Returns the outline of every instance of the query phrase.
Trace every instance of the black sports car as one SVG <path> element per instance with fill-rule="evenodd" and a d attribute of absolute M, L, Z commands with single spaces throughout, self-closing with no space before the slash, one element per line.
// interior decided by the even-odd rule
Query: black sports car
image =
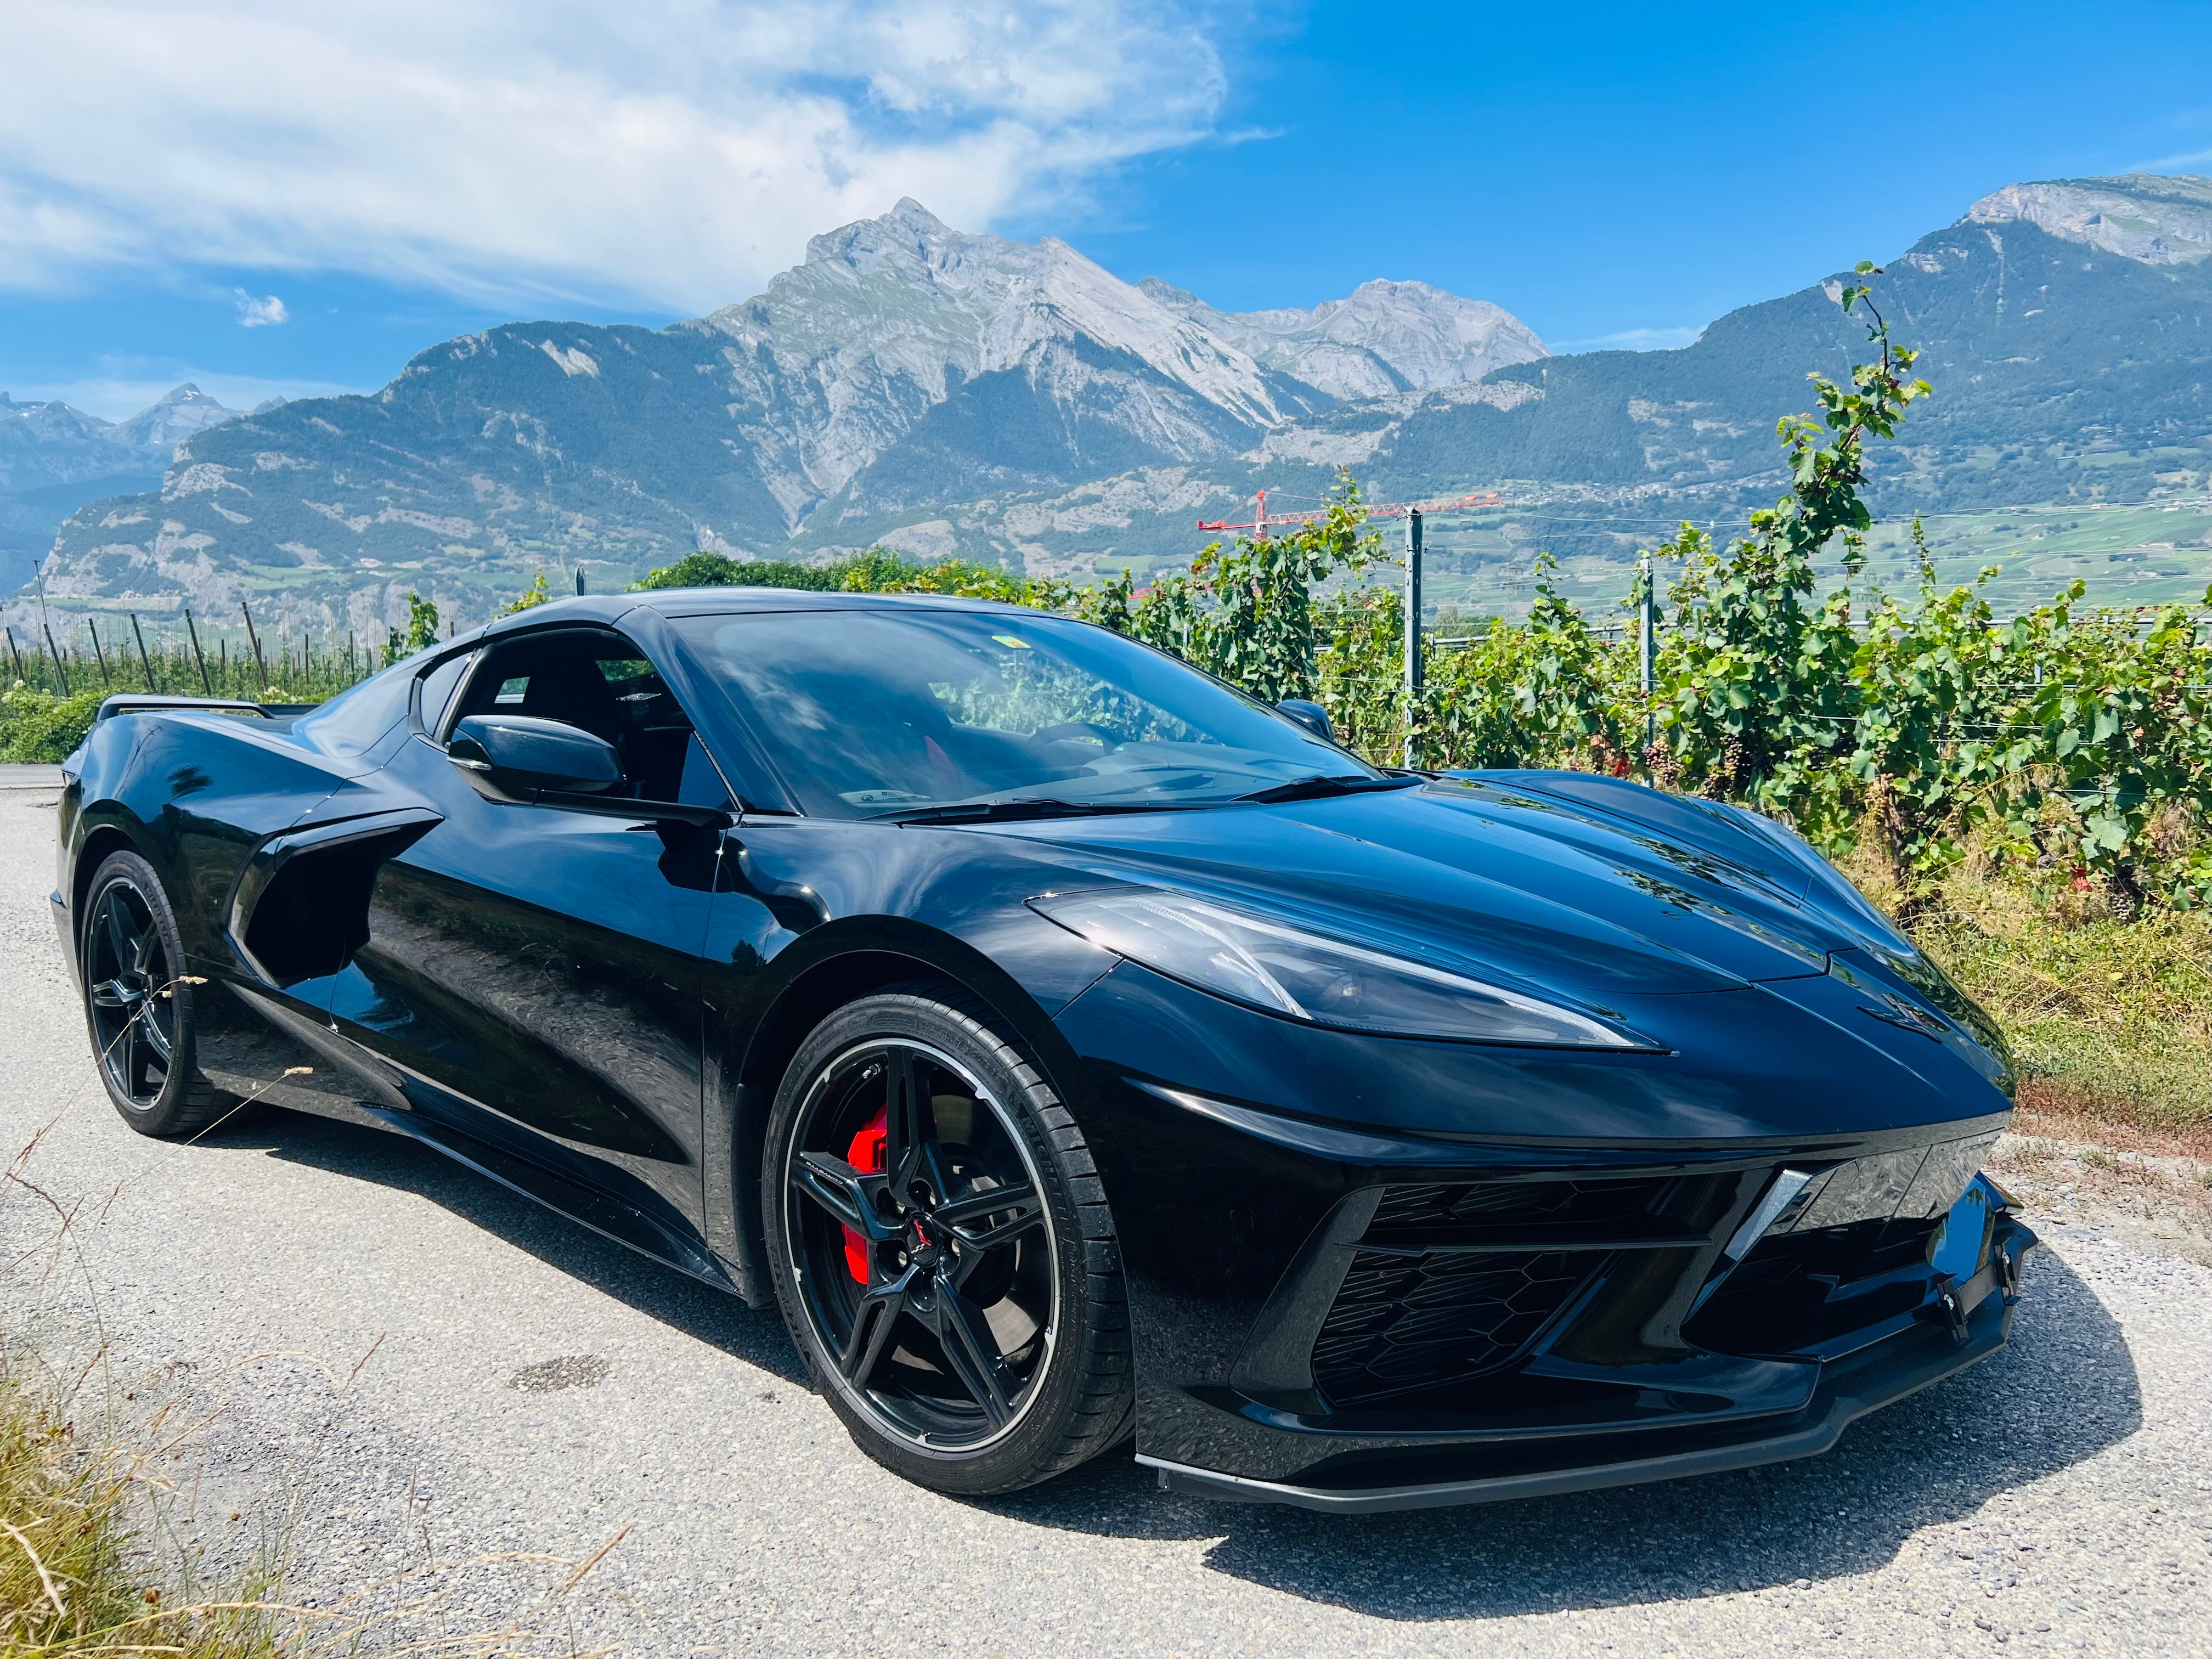
<path fill-rule="evenodd" d="M 1978 1166 L 2010 1109 L 2007 1049 L 1984 1016 L 1801 841 L 1753 813 L 1583 773 L 1386 773 L 1337 748 L 1312 705 L 1275 708 L 1107 630 L 979 601 L 721 589 L 558 601 L 430 649 L 314 709 L 117 696 L 67 766 L 55 908 L 108 1094 L 135 1129 L 190 1136 L 248 1101 L 372 1118 L 753 1304 L 776 1301 L 824 1396 L 867 1453 L 919 1482 L 975 1494 L 1035 1483 L 1127 1437 L 1170 1489 L 1350 1511 L 1455 1503 L 1660 1479 L 1822 1451 L 1854 1417 L 1984 1358 L 2004 1342 L 2030 1234 Z"/>

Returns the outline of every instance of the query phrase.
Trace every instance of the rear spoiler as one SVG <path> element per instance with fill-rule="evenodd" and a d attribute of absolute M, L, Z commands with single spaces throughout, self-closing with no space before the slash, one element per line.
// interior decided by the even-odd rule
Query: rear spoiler
<path fill-rule="evenodd" d="M 264 704 L 240 700 L 153 694 L 114 694 L 103 700 L 94 717 L 95 723 L 126 714 L 170 712 L 213 712 L 266 719 L 280 714 L 298 714 L 318 706 L 314 704 Z"/>

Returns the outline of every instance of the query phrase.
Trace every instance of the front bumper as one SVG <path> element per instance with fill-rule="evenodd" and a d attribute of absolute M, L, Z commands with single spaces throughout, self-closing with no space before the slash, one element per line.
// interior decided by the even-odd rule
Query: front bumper
<path fill-rule="evenodd" d="M 1347 1510 L 1456 1503 L 1638 1481 L 1814 1454 L 1855 1417 L 1970 1364 L 2004 1341 L 2006 1302 L 2032 1237 L 1975 1170 L 2009 1115 L 2002 1097 L 1962 1067 L 1947 1089 L 1869 1073 L 1850 1052 L 1778 1044 L 1699 1070 L 1671 1057 L 1574 1057 L 1347 1037 L 1246 1014 L 1122 968 L 1056 1018 L 1087 1074 L 1084 1124 L 1112 1201 L 1137 1366 L 1137 1453 L 1179 1490 Z M 1144 1067 L 1164 1055 L 1184 1074 L 1170 1083 Z"/>
<path fill-rule="evenodd" d="M 1841 1359 L 1820 1363 L 1819 1380 L 1806 1407 L 1785 1414 L 1722 1425 L 1689 1423 L 1623 1434 L 1471 1446 L 1432 1443 L 1412 1453 L 1357 1453 L 1317 1463 L 1293 1480 L 1269 1480 L 1185 1464 L 1139 1451 L 1137 1461 L 1157 1469 L 1163 1490 L 1219 1500 L 1279 1504 L 1336 1513 L 1363 1514 L 1517 1499 L 1685 1478 L 1818 1455 L 1830 1449 L 1855 1419 L 1960 1372 L 1998 1351 L 2008 1340 L 2023 1256 L 2038 1241 L 2027 1228 L 2007 1216 L 1994 1229 L 1989 1259 L 1972 1280 L 1948 1289 L 1958 1317 L 1920 1321 Z"/>

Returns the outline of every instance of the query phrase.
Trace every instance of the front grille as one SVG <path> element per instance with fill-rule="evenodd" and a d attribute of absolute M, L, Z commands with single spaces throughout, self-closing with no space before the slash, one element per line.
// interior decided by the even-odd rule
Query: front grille
<path fill-rule="evenodd" d="M 1765 1238 L 1726 1279 L 1684 1331 L 1690 1340 L 1716 1352 L 1744 1354 L 1784 1354 L 1812 1349 L 1914 1310 L 1926 1297 L 1926 1257 L 1938 1220 L 1911 1218 L 1866 1221 Z"/>
<path fill-rule="evenodd" d="M 1612 1258 L 1608 1244 L 1656 1240 L 1677 1230 L 1656 1212 L 1676 1183 L 1672 1178 L 1553 1180 L 1407 1184 L 1385 1188 L 1311 1351 L 1316 1388 L 1340 1409 L 1449 1387 L 1500 1370 L 1525 1352 Z"/>
<path fill-rule="evenodd" d="M 1312 1353 L 1316 1385 L 1334 1407 L 1357 1405 L 1480 1376 L 1508 1363 L 1534 1339 L 1595 1272 L 1603 1252 L 1434 1252 L 1414 1255 L 1360 1249 L 1322 1328 Z"/>
<path fill-rule="evenodd" d="M 1663 1179 L 1620 1181 L 1563 1180 L 1393 1186 L 1386 1189 L 1364 1237 L 1370 1241 L 1408 1241 L 1428 1246 L 1484 1239 L 1504 1233 L 1542 1243 L 1590 1230 L 1610 1235 L 1642 1222 L 1672 1182 Z"/>

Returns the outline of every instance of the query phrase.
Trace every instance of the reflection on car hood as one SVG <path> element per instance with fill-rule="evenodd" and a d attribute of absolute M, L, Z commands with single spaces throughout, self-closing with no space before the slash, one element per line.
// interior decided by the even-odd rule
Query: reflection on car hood
<path fill-rule="evenodd" d="M 1499 774 L 1441 780 L 1416 789 L 1297 803 L 1024 825 L 1002 832 L 1051 843 L 1063 866 L 1102 878 L 1172 887 L 1263 909 L 1319 928 L 1468 965 L 1603 1003 L 1609 994 L 1709 992 L 1826 972 L 1831 951 L 1876 942 L 1887 952 L 1911 949 L 1874 914 L 1821 878 L 1816 855 L 1767 836 L 1728 811 L 1582 775 Z M 1583 786 L 1595 799 L 1552 791 Z"/>

